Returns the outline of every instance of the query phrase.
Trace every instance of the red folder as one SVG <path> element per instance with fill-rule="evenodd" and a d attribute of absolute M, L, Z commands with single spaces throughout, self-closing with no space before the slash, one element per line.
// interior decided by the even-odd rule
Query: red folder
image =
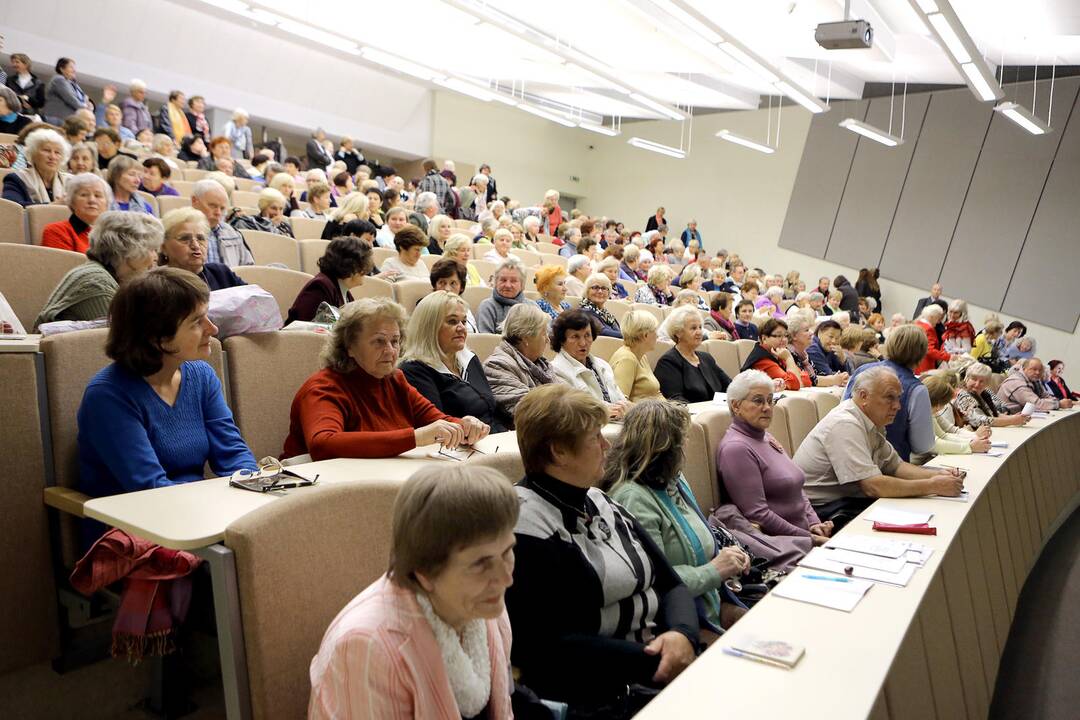
<path fill-rule="evenodd" d="M 875 521 L 872 528 L 877 531 L 929 535 L 936 535 L 937 531 L 936 527 L 931 527 L 927 523 L 913 524 L 890 524 Z"/>

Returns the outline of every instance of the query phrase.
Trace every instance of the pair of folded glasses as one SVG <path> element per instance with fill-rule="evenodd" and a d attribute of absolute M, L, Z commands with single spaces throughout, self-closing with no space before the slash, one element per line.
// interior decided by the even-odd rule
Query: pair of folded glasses
<path fill-rule="evenodd" d="M 460 446 L 455 449 L 448 449 L 440 445 L 436 455 L 458 461 L 464 461 L 476 454 L 488 454 L 472 446 Z M 497 446 L 494 451 L 496 453 L 499 451 Z"/>
<path fill-rule="evenodd" d="M 241 469 L 232 474 L 229 481 L 230 486 L 254 492 L 262 493 L 311 486 L 317 483 L 318 475 L 313 478 L 308 478 L 286 468 L 276 458 L 268 457 L 259 461 L 257 470 Z"/>

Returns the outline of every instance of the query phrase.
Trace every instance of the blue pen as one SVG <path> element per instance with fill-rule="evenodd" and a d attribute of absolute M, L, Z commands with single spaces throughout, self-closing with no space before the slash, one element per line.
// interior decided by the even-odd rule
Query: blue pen
<path fill-rule="evenodd" d="M 807 579 L 847 583 L 852 581 L 848 578 L 834 577 L 819 575 L 811 575 L 807 574 L 805 575 L 800 575 L 799 577 Z"/>

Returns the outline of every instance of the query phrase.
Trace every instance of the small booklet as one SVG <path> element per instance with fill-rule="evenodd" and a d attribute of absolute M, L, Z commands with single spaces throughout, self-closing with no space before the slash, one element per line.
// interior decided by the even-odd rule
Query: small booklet
<path fill-rule="evenodd" d="M 870 581 L 856 578 L 832 576 L 809 572 L 800 567 L 782 581 L 771 591 L 771 595 L 849 612 L 854 609 L 874 583 Z"/>
<path fill-rule="evenodd" d="M 805 647 L 784 640 L 765 638 L 749 635 L 744 635 L 735 639 L 730 646 L 725 646 L 724 651 L 735 656 L 779 666 L 790 669 L 796 665 L 805 653 Z"/>

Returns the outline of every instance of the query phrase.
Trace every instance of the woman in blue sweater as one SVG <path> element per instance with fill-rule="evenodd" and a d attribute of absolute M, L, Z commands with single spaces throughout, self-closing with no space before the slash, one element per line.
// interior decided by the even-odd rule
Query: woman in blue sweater
<path fill-rule="evenodd" d="M 207 462 L 216 475 L 226 476 L 240 469 L 256 469 L 255 459 L 239 433 L 223 397 L 221 385 L 209 363 L 210 342 L 217 329 L 207 316 L 209 292 L 204 281 L 186 270 L 162 266 L 122 286 L 112 301 L 106 353 L 114 362 L 97 373 L 87 386 L 77 417 L 81 491 L 99 497 L 201 480 Z"/>

